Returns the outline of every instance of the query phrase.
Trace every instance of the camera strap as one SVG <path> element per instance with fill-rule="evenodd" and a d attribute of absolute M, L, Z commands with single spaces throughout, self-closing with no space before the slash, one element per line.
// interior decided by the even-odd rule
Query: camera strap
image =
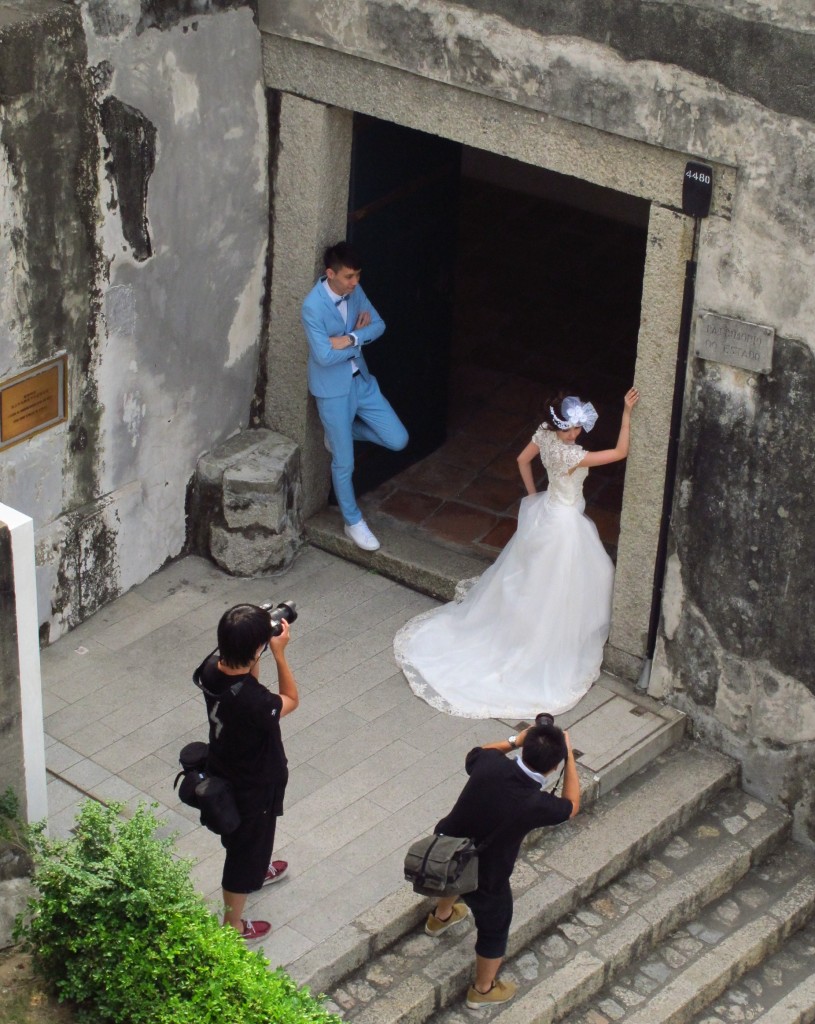
<path fill-rule="evenodd" d="M 219 649 L 217 647 L 209 653 L 193 673 L 192 681 L 201 692 L 213 699 L 218 700 L 222 700 L 228 695 L 235 697 L 239 694 L 244 684 L 244 679 L 239 679 L 229 687 L 223 693 L 215 693 L 209 690 L 203 685 L 202 678 L 203 671 L 210 660 L 214 655 L 218 654 Z"/>

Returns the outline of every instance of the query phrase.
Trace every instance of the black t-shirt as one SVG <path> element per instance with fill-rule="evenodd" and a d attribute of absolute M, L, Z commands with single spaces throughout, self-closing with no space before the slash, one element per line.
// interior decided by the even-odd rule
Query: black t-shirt
<path fill-rule="evenodd" d="M 224 674 L 217 666 L 218 660 L 214 654 L 206 662 L 201 675 L 209 719 L 209 771 L 231 781 L 239 809 L 245 815 L 269 809 L 276 814 L 282 814 L 284 793 L 288 777 L 287 761 L 281 738 L 280 723 L 282 699 L 262 685 L 250 674 L 238 676 Z"/>
<path fill-rule="evenodd" d="M 435 831 L 447 835 L 472 838 L 477 842 L 484 840 L 500 825 L 501 831 L 479 856 L 479 890 L 499 889 L 511 875 L 523 838 L 534 828 L 556 825 L 566 821 L 572 813 L 572 802 L 541 791 L 537 783 L 523 772 L 513 759 L 496 750 L 477 747 L 468 752 L 464 766 L 470 777 L 451 812 L 437 824 Z"/>

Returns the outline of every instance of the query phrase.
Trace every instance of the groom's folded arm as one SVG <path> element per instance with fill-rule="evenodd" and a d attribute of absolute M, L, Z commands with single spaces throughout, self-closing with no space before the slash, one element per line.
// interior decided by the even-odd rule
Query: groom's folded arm
<path fill-rule="evenodd" d="M 385 332 L 385 323 L 364 292 L 359 289 L 361 302 L 358 315 L 365 312 L 370 314 L 370 321 L 365 327 L 355 327 L 352 332 L 361 346 L 377 339 Z"/>
<path fill-rule="evenodd" d="M 321 317 L 313 314 L 304 308 L 302 315 L 302 320 L 312 354 L 319 366 L 329 366 L 348 361 L 353 355 L 355 350 L 353 346 L 343 349 L 334 349 Z"/>

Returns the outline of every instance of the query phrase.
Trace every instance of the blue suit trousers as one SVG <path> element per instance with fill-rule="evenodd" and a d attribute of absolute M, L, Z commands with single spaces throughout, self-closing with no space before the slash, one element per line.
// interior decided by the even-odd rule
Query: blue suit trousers
<path fill-rule="evenodd" d="M 315 397 L 317 407 L 332 453 L 332 479 L 335 493 L 344 521 L 349 525 L 354 525 L 362 519 L 362 514 L 357 504 L 352 482 L 354 463 L 353 440 L 369 441 L 395 451 L 402 450 L 408 443 L 408 433 L 390 404 L 381 392 L 375 377 L 359 374 L 352 378 L 350 389 L 347 394 L 334 397 Z"/>

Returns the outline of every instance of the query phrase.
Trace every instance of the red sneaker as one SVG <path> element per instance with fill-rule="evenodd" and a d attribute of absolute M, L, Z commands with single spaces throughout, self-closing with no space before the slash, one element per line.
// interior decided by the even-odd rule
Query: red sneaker
<path fill-rule="evenodd" d="M 243 930 L 238 934 L 247 942 L 252 942 L 259 941 L 266 937 L 271 930 L 271 926 L 270 922 L 261 920 L 254 921 L 248 920 L 242 920 Z"/>
<path fill-rule="evenodd" d="M 271 861 L 265 877 L 262 886 L 268 885 L 278 881 L 284 876 L 288 868 L 288 862 L 280 860 Z"/>

